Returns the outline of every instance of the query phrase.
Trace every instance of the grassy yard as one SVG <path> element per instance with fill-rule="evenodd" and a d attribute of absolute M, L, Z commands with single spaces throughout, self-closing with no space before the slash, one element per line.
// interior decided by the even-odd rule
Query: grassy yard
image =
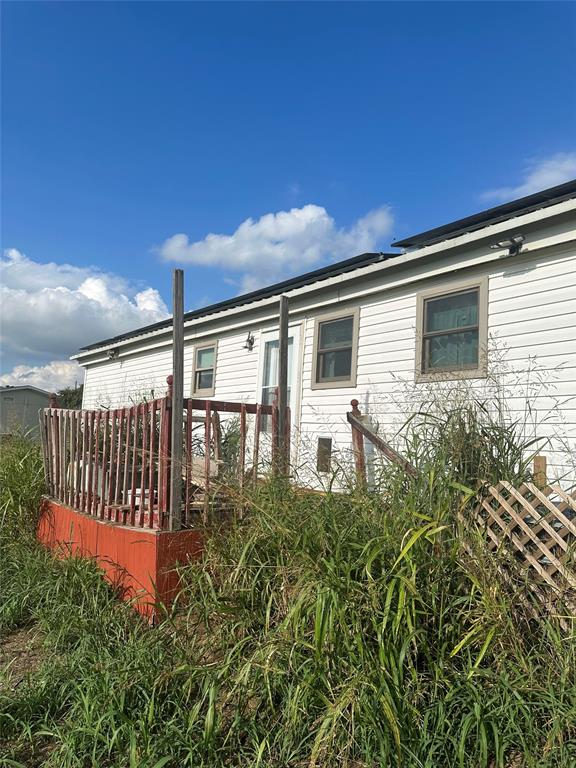
<path fill-rule="evenodd" d="M 463 492 L 450 484 L 450 474 L 429 463 L 424 478 L 410 484 L 391 474 L 384 493 L 372 496 L 303 495 L 272 484 L 261 486 L 251 499 L 245 522 L 213 534 L 203 563 L 187 569 L 180 608 L 152 629 L 115 597 L 92 564 L 76 560 L 56 561 L 34 542 L 33 528 L 42 482 L 38 452 L 23 440 L 2 447 L 0 466 L 1 573 L 0 578 L 0 765 L 63 768 L 301 767 L 494 768 L 498 766 L 568 768 L 576 765 L 576 640 L 547 623 L 527 619 L 500 586 L 488 562 L 464 556 L 454 531 L 454 514 Z"/>

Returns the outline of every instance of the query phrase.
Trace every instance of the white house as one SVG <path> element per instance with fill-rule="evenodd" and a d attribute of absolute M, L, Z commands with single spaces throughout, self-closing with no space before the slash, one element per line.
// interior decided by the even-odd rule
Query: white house
<path fill-rule="evenodd" d="M 401 253 L 367 253 L 254 292 L 185 314 L 185 395 L 248 402 L 270 402 L 277 376 L 278 296 L 287 295 L 290 307 L 290 402 L 297 441 L 314 447 L 320 438 L 329 438 L 335 451 L 350 446 L 350 430 L 345 418 L 352 397 L 359 400 L 362 411 L 373 415 L 385 434 L 397 428 L 418 397 L 434 387 L 460 381 L 489 396 L 492 387 L 503 387 L 510 413 L 552 441 L 544 451 L 548 456 L 550 477 L 574 476 L 574 453 L 576 446 L 576 180 L 396 242 Z M 83 408 L 114 407 L 136 401 L 153 390 L 157 396 L 164 394 L 166 377 L 171 371 L 171 319 L 84 347 L 75 357 L 86 369 Z"/>

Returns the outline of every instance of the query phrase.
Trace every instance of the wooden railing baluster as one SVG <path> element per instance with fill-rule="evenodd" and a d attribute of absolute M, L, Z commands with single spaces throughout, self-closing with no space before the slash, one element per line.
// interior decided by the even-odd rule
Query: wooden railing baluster
<path fill-rule="evenodd" d="M 148 512 L 149 517 L 148 524 L 149 529 L 154 527 L 154 513 L 155 491 L 155 477 L 157 465 L 157 451 L 156 428 L 156 417 L 157 415 L 156 404 L 155 400 L 149 404 L 150 419 L 149 420 L 149 469 L 148 492 L 149 497 Z"/>
<path fill-rule="evenodd" d="M 171 446 L 171 401 L 169 388 L 167 396 L 143 404 L 107 410 L 74 410 L 52 407 L 41 410 L 39 417 L 44 471 L 49 494 L 63 504 L 86 514 L 114 523 L 164 529 L 168 523 Z M 222 460 L 222 435 L 219 412 L 236 413 L 240 415 L 240 438 L 238 462 L 238 482 L 241 494 L 246 482 L 247 414 L 255 414 L 254 457 L 254 479 L 258 474 L 260 430 L 262 414 L 271 415 L 274 425 L 278 424 L 277 407 L 186 398 L 183 403 L 182 420 L 182 439 L 185 450 L 186 464 L 181 467 L 185 483 L 182 505 L 185 526 L 189 524 L 193 503 L 192 491 L 198 466 L 202 467 L 199 485 L 204 487 L 203 521 L 208 522 L 214 476 L 220 472 Z M 193 437 L 193 422 L 204 424 L 204 457 L 194 456 Z M 194 410 L 202 408 L 203 416 L 194 415 Z"/>

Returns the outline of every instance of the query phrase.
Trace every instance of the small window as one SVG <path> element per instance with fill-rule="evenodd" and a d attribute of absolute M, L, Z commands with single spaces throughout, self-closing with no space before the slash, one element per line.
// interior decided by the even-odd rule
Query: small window
<path fill-rule="evenodd" d="M 358 309 L 350 313 L 316 319 L 314 358 L 314 366 L 312 388 L 321 388 L 351 386 L 356 386 L 356 361 L 358 326 Z"/>
<path fill-rule="evenodd" d="M 215 376 L 216 345 L 212 344 L 194 348 L 193 394 L 208 397 L 214 396 Z"/>
<path fill-rule="evenodd" d="M 485 375 L 484 365 L 486 328 L 485 293 L 484 285 L 476 284 L 448 292 L 420 295 L 418 308 L 420 340 L 418 347 L 418 373 L 421 378 L 433 378 L 454 373 L 459 376 L 478 377 Z"/>

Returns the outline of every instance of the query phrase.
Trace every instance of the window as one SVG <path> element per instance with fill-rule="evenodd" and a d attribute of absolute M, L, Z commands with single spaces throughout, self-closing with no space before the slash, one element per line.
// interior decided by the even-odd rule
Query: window
<path fill-rule="evenodd" d="M 448 291 L 421 294 L 418 298 L 418 326 L 420 337 L 417 346 L 417 377 L 421 379 L 445 378 L 447 374 L 454 374 L 458 377 L 485 377 L 485 350 L 487 329 L 486 282 L 475 283 L 465 284 Z"/>
<path fill-rule="evenodd" d="M 215 376 L 216 350 L 216 344 L 210 344 L 201 346 L 195 347 L 194 354 L 193 389 L 193 394 L 205 397 L 214 396 Z"/>
<path fill-rule="evenodd" d="M 312 388 L 316 389 L 356 385 L 356 368 L 358 325 L 358 309 L 346 313 L 321 317 L 316 320 L 314 351 Z"/>

